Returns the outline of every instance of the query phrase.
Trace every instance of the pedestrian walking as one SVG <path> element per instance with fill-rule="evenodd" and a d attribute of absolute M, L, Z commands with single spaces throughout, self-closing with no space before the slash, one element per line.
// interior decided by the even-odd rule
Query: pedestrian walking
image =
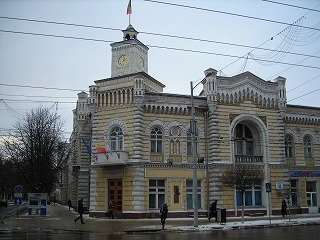
<path fill-rule="evenodd" d="M 287 204 L 284 198 L 281 205 L 281 212 L 283 217 L 285 217 L 286 216 L 287 218 Z"/>
<path fill-rule="evenodd" d="M 165 225 L 165 221 L 167 217 L 168 211 L 168 207 L 166 203 L 162 204 L 162 206 L 160 210 L 161 215 L 161 219 L 162 229 L 163 229 Z"/>
<path fill-rule="evenodd" d="M 80 199 L 78 202 L 78 209 L 79 217 L 77 217 L 74 221 L 76 224 L 77 220 L 81 219 L 79 220 L 81 220 L 81 224 L 85 224 L 83 220 L 82 215 L 84 213 L 83 200 L 84 199 Z"/>
<path fill-rule="evenodd" d="M 68 203 L 69 210 L 69 212 L 72 206 L 72 203 L 70 199 L 68 199 L 67 205 Z"/>
<path fill-rule="evenodd" d="M 216 201 L 212 202 L 210 207 L 209 208 L 209 217 L 208 215 L 209 222 L 214 216 L 216 222 L 217 220 L 217 204 L 218 200 L 214 200 Z"/>
<path fill-rule="evenodd" d="M 112 201 L 109 202 L 108 214 L 109 220 L 111 216 L 113 220 L 114 218 L 113 212 L 114 210 L 114 202 Z"/>

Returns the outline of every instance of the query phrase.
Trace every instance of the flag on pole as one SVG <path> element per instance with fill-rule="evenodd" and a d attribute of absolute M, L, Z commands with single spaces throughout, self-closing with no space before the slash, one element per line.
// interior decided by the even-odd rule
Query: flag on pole
<path fill-rule="evenodd" d="M 129 0 L 129 2 L 127 8 L 127 14 L 131 14 L 132 12 L 131 4 L 131 0 Z"/>
<path fill-rule="evenodd" d="M 82 141 L 86 147 L 87 152 L 90 157 L 91 154 L 91 148 L 90 147 L 82 137 Z"/>
<path fill-rule="evenodd" d="M 96 149 L 98 153 L 102 153 L 106 154 L 107 153 L 106 148 L 103 147 L 99 145 L 93 140 L 92 139 L 92 144 Z"/>

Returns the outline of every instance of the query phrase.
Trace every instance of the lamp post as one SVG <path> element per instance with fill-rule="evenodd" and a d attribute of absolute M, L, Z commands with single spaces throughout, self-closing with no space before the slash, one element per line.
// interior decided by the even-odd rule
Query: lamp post
<path fill-rule="evenodd" d="M 207 204 L 208 217 L 209 215 L 209 164 L 208 147 L 207 130 L 207 126 L 208 112 L 204 112 L 204 120 L 205 136 L 205 145 L 206 161 L 206 173 L 207 189 Z"/>
<path fill-rule="evenodd" d="M 191 113 L 192 117 L 191 124 L 191 139 L 192 147 L 193 167 L 193 198 L 194 218 L 194 227 L 198 227 L 198 205 L 197 186 L 197 168 L 196 149 L 196 144 L 195 140 L 196 132 L 195 110 L 194 104 L 193 89 L 198 86 L 201 82 L 201 81 L 194 86 L 192 81 L 190 82 L 191 92 Z"/>

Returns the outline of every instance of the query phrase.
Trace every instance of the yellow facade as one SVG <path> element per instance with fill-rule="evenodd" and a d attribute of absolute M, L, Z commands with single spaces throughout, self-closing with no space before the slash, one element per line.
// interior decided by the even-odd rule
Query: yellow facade
<path fill-rule="evenodd" d="M 255 165 L 265 173 L 263 181 L 256 183 L 246 192 L 245 209 L 247 213 L 280 214 L 281 202 L 285 197 L 294 213 L 314 212 L 320 205 L 319 181 L 320 173 L 320 108 L 287 105 L 285 91 L 285 78 L 279 77 L 273 82 L 266 81 L 249 72 L 230 77 L 219 77 L 216 70 L 208 68 L 202 81 L 203 91 L 200 96 L 193 97 L 195 115 L 192 114 L 191 96 L 163 93 L 164 85 L 147 74 L 146 68 L 138 69 L 136 58 L 143 57 L 147 64 L 147 47 L 137 40 L 135 34 L 134 38 L 112 44 L 113 73 L 111 78 L 99 80 L 89 87 L 86 111 L 77 110 L 79 114 L 91 114 L 85 120 L 90 122 L 91 130 L 90 139 L 107 149 L 107 153 L 99 153 L 93 146 L 89 166 L 85 166 L 90 175 L 88 203 L 91 216 L 106 216 L 109 201 L 114 201 L 116 208 L 115 215 L 126 218 L 156 217 L 163 202 L 169 205 L 169 216 L 184 217 L 193 215 L 193 191 L 194 165 L 197 170 L 197 196 L 200 215 L 205 215 L 211 202 L 218 199 L 218 207 L 227 209 L 227 215 L 237 215 L 241 208 L 241 201 L 236 189 L 224 189 L 219 179 L 222 173 L 235 163 Z M 115 61 L 124 54 L 130 55 L 128 66 L 124 69 Z M 192 136 L 195 136 L 195 164 L 193 161 Z M 192 132 L 191 119 L 196 121 L 196 132 Z M 123 33 L 138 34 L 134 29 L 129 28 Z M 271 193 L 266 192 L 266 183 L 271 183 Z M 85 146 L 80 144 L 79 152 L 84 152 Z M 77 118 L 76 125 L 84 119 Z M 293 141 L 287 143 L 289 135 Z"/>

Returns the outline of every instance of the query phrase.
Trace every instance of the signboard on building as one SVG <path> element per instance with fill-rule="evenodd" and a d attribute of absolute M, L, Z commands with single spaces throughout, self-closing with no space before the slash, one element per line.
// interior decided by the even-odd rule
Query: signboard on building
<path fill-rule="evenodd" d="M 320 176 L 320 172 L 312 171 L 292 171 L 294 172 L 290 172 L 290 176 L 293 177 L 295 177 L 300 178 L 298 177 L 305 178 L 312 177 L 319 178 Z"/>
<path fill-rule="evenodd" d="M 277 183 L 276 181 L 276 189 L 278 190 L 282 190 L 283 188 L 283 182 L 282 181 L 278 181 Z"/>

